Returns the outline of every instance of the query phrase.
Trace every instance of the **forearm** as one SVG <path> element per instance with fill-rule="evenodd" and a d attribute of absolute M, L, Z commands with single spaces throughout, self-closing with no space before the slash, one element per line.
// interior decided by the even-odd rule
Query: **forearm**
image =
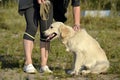
<path fill-rule="evenodd" d="M 75 25 L 79 25 L 80 27 L 80 6 L 75 6 L 77 7 L 73 7 L 73 11 L 74 23 Z"/>

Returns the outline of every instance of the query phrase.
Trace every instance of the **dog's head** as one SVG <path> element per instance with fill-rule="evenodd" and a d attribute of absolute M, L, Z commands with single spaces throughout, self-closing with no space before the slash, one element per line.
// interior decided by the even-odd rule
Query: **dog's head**
<path fill-rule="evenodd" d="M 56 23 L 52 23 L 50 27 L 48 28 L 50 29 L 48 29 L 44 32 L 46 36 L 48 36 L 47 40 L 50 41 L 48 40 L 52 40 L 58 38 L 58 37 L 64 39 L 62 38 L 66 38 L 70 32 L 70 27 L 68 27 L 64 24 L 61 22 L 54 22 Z"/>

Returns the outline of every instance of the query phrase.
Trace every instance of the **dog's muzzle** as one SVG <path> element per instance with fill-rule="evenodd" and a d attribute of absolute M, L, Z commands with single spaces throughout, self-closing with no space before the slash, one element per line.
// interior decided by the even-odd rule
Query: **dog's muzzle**
<path fill-rule="evenodd" d="M 55 33 L 50 34 L 47 38 L 46 41 L 49 41 L 53 39 L 57 34 Z"/>

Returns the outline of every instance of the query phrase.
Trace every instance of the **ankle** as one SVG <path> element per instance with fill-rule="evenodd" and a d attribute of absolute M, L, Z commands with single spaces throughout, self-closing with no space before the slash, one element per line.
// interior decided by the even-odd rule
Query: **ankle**
<path fill-rule="evenodd" d="M 48 65 L 46 65 L 41 65 L 41 67 L 44 67 Z"/>
<path fill-rule="evenodd" d="M 26 65 L 32 64 L 32 62 L 25 62 L 25 66 Z"/>

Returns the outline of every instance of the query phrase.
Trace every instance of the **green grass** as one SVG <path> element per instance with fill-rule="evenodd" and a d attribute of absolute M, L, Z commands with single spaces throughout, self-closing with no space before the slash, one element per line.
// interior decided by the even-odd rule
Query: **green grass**
<path fill-rule="evenodd" d="M 22 38 L 25 28 L 25 22 L 24 17 L 19 15 L 17 11 L 17 7 L 13 7 L 11 8 L 0 8 L 0 38 L 0 68 L 3 69 L 10 68 L 14 69 L 15 68 L 20 69 L 23 67 L 24 57 L 23 45 Z M 87 18 L 81 17 L 81 27 L 86 29 L 90 35 L 94 37 L 100 44 L 101 46 L 105 51 L 108 58 L 110 62 L 110 67 L 108 71 L 108 74 L 120 74 L 120 16 L 116 16 L 112 17 L 100 18 L 85 17 Z M 70 69 L 71 68 L 71 64 L 73 59 L 73 55 L 65 51 L 65 48 L 58 39 L 51 42 L 51 47 L 49 57 L 48 64 L 52 69 L 54 72 L 53 76 L 55 76 L 63 79 L 64 80 L 64 78 L 68 78 L 72 76 L 66 74 L 65 71 L 66 69 Z M 39 67 L 40 61 L 39 39 L 39 32 L 37 32 L 36 37 L 35 43 L 33 51 L 33 62 L 36 67 Z M 72 22 L 73 22 L 71 18 L 68 18 L 68 21 L 65 23 L 72 26 Z M 46 80 L 46 77 L 43 79 Z M 19 70 L 20 72 L 23 70 Z M 95 76 L 94 79 L 96 78 Z"/>

